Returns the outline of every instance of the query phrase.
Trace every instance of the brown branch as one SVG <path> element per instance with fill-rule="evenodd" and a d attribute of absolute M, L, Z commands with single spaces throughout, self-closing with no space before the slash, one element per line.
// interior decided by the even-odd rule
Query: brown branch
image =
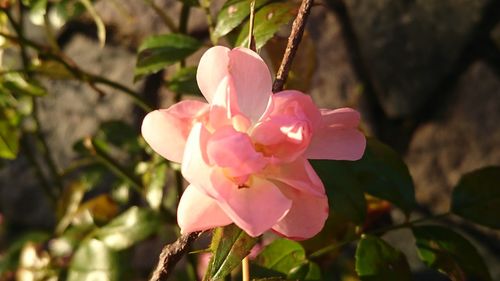
<path fill-rule="evenodd" d="M 203 233 L 201 232 L 195 232 L 180 236 L 174 243 L 166 245 L 162 250 L 160 254 L 159 259 L 157 266 L 149 280 L 152 281 L 163 281 L 167 279 L 173 268 L 182 257 L 188 249 L 191 244 Z"/>
<path fill-rule="evenodd" d="M 278 92 L 282 90 L 285 83 L 287 79 L 291 66 L 294 57 L 296 53 L 304 31 L 306 22 L 310 12 L 314 0 L 303 0 L 299 9 L 298 14 L 294 21 L 292 26 L 292 30 L 288 40 L 287 46 L 279 69 L 275 80 L 273 86 L 273 92 Z"/>

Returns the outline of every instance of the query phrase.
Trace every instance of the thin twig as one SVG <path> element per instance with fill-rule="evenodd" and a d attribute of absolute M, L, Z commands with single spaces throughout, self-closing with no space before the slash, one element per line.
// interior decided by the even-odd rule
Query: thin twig
<path fill-rule="evenodd" d="M 178 30 L 172 18 L 159 6 L 153 1 L 155 0 L 144 0 L 144 2 L 151 6 L 151 7 L 157 14 L 162 20 L 166 26 L 170 29 L 171 32 L 176 33 L 178 32 Z"/>
<path fill-rule="evenodd" d="M 215 45 L 217 42 L 217 38 L 214 37 L 215 23 L 215 22 L 212 16 L 210 6 L 210 0 L 198 0 L 201 8 L 202 8 L 206 16 L 206 18 L 209 30 L 210 38 L 211 42 Z"/>
<path fill-rule="evenodd" d="M 252 0 L 250 3 L 250 14 L 249 25 L 248 44 L 248 48 L 254 51 L 256 51 L 255 37 L 253 36 L 254 30 L 255 10 L 255 0 Z"/>
<path fill-rule="evenodd" d="M 118 90 L 124 94 L 129 96 L 135 103 L 138 106 L 147 112 L 152 110 L 152 108 L 138 93 L 124 85 L 101 76 L 95 75 L 85 71 L 78 66 L 74 61 L 62 52 L 57 52 L 47 47 L 25 38 L 12 35 L 4 32 L 0 32 L 0 36 L 17 43 L 22 46 L 25 45 L 34 49 L 51 60 L 56 61 L 64 65 L 64 67 L 70 71 L 76 79 L 88 84 L 101 95 L 104 93 L 94 86 L 97 84 L 103 84 Z"/>
<path fill-rule="evenodd" d="M 294 57 L 296 53 L 303 35 L 307 19 L 314 0 L 303 0 L 299 10 L 298 14 L 293 23 L 291 33 L 288 39 L 287 47 L 275 80 L 273 86 L 273 92 L 278 92 L 282 90 L 287 79 L 291 66 Z"/>
<path fill-rule="evenodd" d="M 84 140 L 84 147 L 103 164 L 108 167 L 110 171 L 118 177 L 129 183 L 131 187 L 140 194 L 144 191 L 140 180 L 135 177 L 128 169 L 124 167 L 111 157 L 107 152 L 103 150 L 101 146 L 91 138 L 89 137 Z"/>
<path fill-rule="evenodd" d="M 194 232 L 184 235 L 180 236 L 174 243 L 166 245 L 162 250 L 159 259 L 157 266 L 149 280 L 152 281 L 163 281 L 167 279 L 173 268 L 176 264 L 188 250 L 190 245 L 203 233 L 201 232 Z"/>

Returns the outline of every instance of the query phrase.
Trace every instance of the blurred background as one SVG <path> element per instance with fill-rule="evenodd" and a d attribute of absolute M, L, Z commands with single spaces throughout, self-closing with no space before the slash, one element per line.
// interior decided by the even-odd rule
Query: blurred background
<path fill-rule="evenodd" d="M 349 106 L 362 111 L 363 131 L 389 145 L 402 155 L 413 177 L 420 215 L 438 214 L 448 210 L 451 192 L 462 174 L 484 166 L 500 165 L 500 0 L 324 0 L 315 2 L 287 87 L 302 90 L 312 95 L 318 105 L 330 108 Z M 140 135 L 140 125 L 145 112 L 137 107 L 129 96 L 120 94 L 116 88 L 103 86 L 98 92 L 91 85 L 68 79 L 52 79 L 41 78 L 40 82 L 47 91 L 45 97 L 34 100 L 37 120 L 26 120 L 22 126 L 35 126 L 40 130 L 23 138 L 19 154 L 15 160 L 0 160 L 0 257 L 5 256 L 13 242 L 21 233 L 50 231 L 60 224 L 50 200 L 46 199 L 37 173 L 50 174 L 53 167 L 40 155 L 29 155 L 30 150 L 50 151 L 54 166 L 62 173 L 73 173 L 81 168 L 76 160 L 83 160 L 77 146 L 85 147 L 85 138 L 91 136 L 113 141 L 113 136 L 126 134 L 129 139 Z M 183 3 L 173 0 L 101 0 L 92 3 L 106 30 L 105 46 L 101 46 L 94 16 L 85 11 L 60 23 L 53 31 L 57 46 L 83 70 L 120 83 L 136 92 L 155 108 L 165 108 L 174 102 L 177 96 L 167 82 L 175 73 L 174 66 L 133 82 L 138 48 L 147 36 L 171 32 L 155 9 L 160 9 L 177 23 L 182 14 Z M 450 218 L 447 223 L 456 227 L 477 245 L 488 264 L 494 280 L 500 280 L 500 233 Z M 114 183 L 113 175 L 99 175 L 101 181 L 82 199 L 99 198 L 89 209 L 104 216 L 114 216 L 123 205 L 119 204 L 120 196 L 127 196 L 127 204 L 139 204 L 141 199 Z M 163 238 L 151 238 L 128 253 L 137 280 L 143 280 L 151 270 L 163 243 L 175 239 L 176 233 L 165 229 Z M 407 231 L 396 231 L 386 238 L 406 253 L 415 272 L 415 280 L 447 280 L 445 276 L 427 271 L 412 248 L 413 238 Z M 187 59 L 186 64 L 194 66 L 210 43 L 206 17 L 202 8 L 192 7 L 186 33 L 206 44 Z M 261 53 L 275 74 L 291 28 L 287 24 L 262 48 Z M 25 8 L 23 23 L 26 37 L 41 45 L 53 45 L 42 24 L 44 16 Z M 112 152 L 119 164 L 128 165 L 133 157 L 145 158 L 135 146 L 146 146 L 135 141 L 118 144 L 136 156 Z M 4 48 L 2 58 L 4 66 L 20 65 L 18 49 Z M 224 1 L 213 1 L 210 6 L 214 14 L 222 7 Z M 170 169 L 164 178 L 163 188 L 176 176 Z M 37 134 L 43 135 L 45 143 L 38 142 Z M 33 168 L 34 161 L 39 163 L 39 170 Z M 12 280 L 13 274 L 0 277 Z M 108 204 L 106 199 L 119 203 Z"/>

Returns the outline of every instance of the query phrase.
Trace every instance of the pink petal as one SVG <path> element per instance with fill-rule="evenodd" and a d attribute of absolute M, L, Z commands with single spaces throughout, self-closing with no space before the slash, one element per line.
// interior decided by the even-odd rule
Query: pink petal
<path fill-rule="evenodd" d="M 167 109 L 156 110 L 147 114 L 143 121 L 141 129 L 143 137 L 152 148 L 154 150 L 162 156 L 171 161 L 177 162 L 181 162 L 187 137 L 194 121 L 202 120 L 206 114 L 208 109 L 208 104 L 199 101 L 187 100 L 173 105 Z"/>
<path fill-rule="evenodd" d="M 261 153 L 256 152 L 251 139 L 247 134 L 236 131 L 232 126 L 227 126 L 216 130 L 207 143 L 207 155 L 210 163 L 226 169 L 229 175 L 233 177 L 241 177 L 262 170 L 267 163 Z"/>
<path fill-rule="evenodd" d="M 231 219 L 225 214 L 214 199 L 206 195 L 197 188 L 191 185 L 189 185 L 184 192 L 180 200 L 177 212 L 177 220 L 182 233 L 188 233 L 196 231 L 200 231 L 210 229 L 215 227 L 227 225 L 232 223 Z"/>
<path fill-rule="evenodd" d="M 222 79 L 228 75 L 229 55 L 230 49 L 222 46 L 216 46 L 209 49 L 205 52 L 200 60 L 197 71 L 197 82 L 200 89 L 203 94 L 210 104 L 211 103 L 214 95 Z"/>
<path fill-rule="evenodd" d="M 182 174 L 187 181 L 201 190 L 207 195 L 213 198 L 217 198 L 219 196 L 217 191 L 213 187 L 210 181 L 210 176 L 214 168 L 208 164 L 206 152 L 206 144 L 210 136 L 208 131 L 201 123 L 197 123 L 193 127 L 187 139 L 183 160 L 181 168 Z"/>
<path fill-rule="evenodd" d="M 287 90 L 276 93 L 273 97 L 273 103 L 274 101 L 273 109 L 271 115 L 284 115 L 293 116 L 297 119 L 307 121 L 310 125 L 313 130 L 321 125 L 321 114 L 319 110 L 312 100 L 310 96 L 303 93 L 299 91 L 293 90 Z"/>
<path fill-rule="evenodd" d="M 314 196 L 323 197 L 325 196 L 325 191 L 323 183 L 312 167 L 307 159 L 300 158 L 295 161 L 290 163 L 267 167 L 265 173 L 266 178 L 277 180 L 290 186 L 296 189 Z"/>
<path fill-rule="evenodd" d="M 281 190 L 293 201 L 291 209 L 284 218 L 277 223 L 272 229 L 278 233 L 291 239 L 298 240 L 302 240 L 310 238 L 314 236 L 322 230 L 329 213 L 328 201 L 326 196 L 319 197 L 308 194 L 289 187 L 281 186 Z"/>
<path fill-rule="evenodd" d="M 308 147 L 311 140 L 312 134 L 310 123 L 305 120 L 300 119 L 295 116 L 287 115 L 279 115 L 275 116 L 270 116 L 264 121 L 258 123 L 252 131 L 252 138 L 261 152 L 263 152 L 265 156 L 270 158 L 278 163 L 294 161 L 298 157 L 303 154 Z"/>
<path fill-rule="evenodd" d="M 340 108 L 333 110 L 325 109 L 321 109 L 322 118 L 322 122 L 323 126 L 327 126 L 328 127 L 336 125 L 342 125 L 346 127 L 352 127 L 354 128 L 358 126 L 360 121 L 360 116 L 359 112 L 353 109 L 349 108 Z"/>
<path fill-rule="evenodd" d="M 230 76 L 232 89 L 235 93 L 238 107 L 242 114 L 254 122 L 258 121 L 271 106 L 272 102 L 272 81 L 270 73 L 265 63 L 259 55 L 251 50 L 246 48 L 235 48 L 229 52 L 229 60 L 228 71 Z"/>
<path fill-rule="evenodd" d="M 309 159 L 320 159 L 343 160 L 359 160 L 363 155 L 366 144 L 365 136 L 355 128 L 338 126 L 334 127 L 329 127 L 323 128 L 316 132 L 307 150 L 304 155 Z"/>
<path fill-rule="evenodd" d="M 272 183 L 266 180 L 257 177 L 253 177 L 249 180 L 248 187 L 239 187 L 219 172 L 212 173 L 212 184 L 220 190 L 221 197 L 218 199 L 219 205 L 232 220 L 237 225 L 251 236 L 256 237 L 268 230 L 280 220 L 288 211 L 292 203 L 291 200 L 284 196 L 278 187 Z"/>

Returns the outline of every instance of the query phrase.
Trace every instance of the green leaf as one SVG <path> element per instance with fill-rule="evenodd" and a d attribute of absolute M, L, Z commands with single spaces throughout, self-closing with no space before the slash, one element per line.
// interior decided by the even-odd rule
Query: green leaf
<path fill-rule="evenodd" d="M 416 244 L 420 258 L 424 263 L 430 267 L 438 270 L 447 275 L 453 280 L 463 280 L 492 281 L 488 269 L 482 258 L 474 247 L 470 242 L 454 231 L 446 227 L 438 226 L 427 226 L 413 227 L 413 232 L 416 239 Z"/>
<path fill-rule="evenodd" d="M 396 280 L 400 281 L 411 280 L 411 274 L 408 263 L 404 254 L 390 246 L 388 243 L 377 237 L 368 235 L 364 235 L 358 244 L 355 256 L 356 260 L 355 269 L 361 280 L 378 281 Z"/>
<path fill-rule="evenodd" d="M 373 138 L 367 138 L 367 144 L 365 152 L 362 158 L 357 161 L 336 161 L 352 172 L 350 173 L 346 172 L 345 177 L 354 177 L 364 192 L 374 196 L 388 201 L 394 204 L 403 210 L 408 216 L 416 205 L 413 182 L 407 166 L 396 152 L 386 145 Z"/>
<path fill-rule="evenodd" d="M 306 252 L 300 243 L 283 238 L 281 239 L 277 239 L 267 246 L 264 249 L 257 257 L 255 261 L 256 267 L 252 273 L 253 277 L 285 277 L 289 280 L 321 280 L 321 274 L 318 266 L 314 263 L 306 259 Z"/>
<path fill-rule="evenodd" d="M 153 36 L 149 37 L 143 42 L 139 48 L 137 64 L 134 72 L 135 76 L 135 80 L 145 75 L 157 72 L 167 66 L 186 58 L 200 48 L 201 44 L 199 41 L 189 36 L 180 34 L 164 34 L 166 35 Z"/>
<path fill-rule="evenodd" d="M 57 61 L 49 60 L 41 60 L 36 64 L 31 67 L 33 71 L 39 74 L 47 76 L 52 79 L 65 80 L 75 79 L 75 74 L 70 71 L 65 65 Z"/>
<path fill-rule="evenodd" d="M 111 121 L 107 121 L 101 124 L 99 129 L 96 134 L 95 138 L 102 142 L 113 144 L 115 146 L 124 149 L 129 153 L 134 152 L 140 152 L 141 149 L 139 143 L 136 130 L 126 123 L 122 121 L 118 120 L 113 120 Z"/>
<path fill-rule="evenodd" d="M 44 22 L 44 17 L 47 11 L 47 0 L 36 0 L 32 1 L 22 1 L 25 2 L 30 2 L 28 6 L 29 8 L 29 18 L 30 20 L 34 25 L 43 26 Z"/>
<path fill-rule="evenodd" d="M 246 0 L 228 0 L 223 6 L 219 12 L 217 16 L 217 23 L 214 32 L 214 37 L 219 38 L 229 33 L 245 20 L 250 14 L 250 1 Z M 256 11 L 261 7 L 271 1 L 269 0 L 257 0 L 255 3 L 255 9 Z M 248 34 L 248 28 L 247 31 Z"/>
<path fill-rule="evenodd" d="M 109 223 L 96 231 L 95 237 L 102 241 L 108 248 L 115 250 L 123 250 L 148 237 L 157 231 L 159 226 L 159 219 L 155 213 L 150 210 L 137 208 L 135 205 L 114 219 Z"/>
<path fill-rule="evenodd" d="M 325 186 L 326 192 L 328 196 L 329 205 L 333 212 L 338 214 L 358 224 L 363 224 L 366 214 L 366 201 L 362 189 L 362 187 L 355 174 L 353 174 L 352 170 L 339 161 L 323 160 L 312 160 L 311 163 L 313 167 Z"/>
<path fill-rule="evenodd" d="M 168 166 L 166 162 L 163 162 L 156 165 L 150 173 L 144 174 L 147 182 L 146 186 L 145 195 L 147 201 L 151 207 L 151 208 L 155 210 L 159 210 L 162 202 L 163 194 L 164 187 L 167 180 L 167 176 Z"/>
<path fill-rule="evenodd" d="M 82 14 L 86 9 L 83 4 L 78 1 L 70 0 L 61 0 L 54 3 L 54 10 L 49 12 L 51 13 L 50 20 L 52 25 L 56 28 L 63 26 L 69 20 Z"/>
<path fill-rule="evenodd" d="M 215 229 L 212 240 L 211 249 L 213 254 L 208 267 L 204 280 L 219 280 L 230 274 L 232 270 L 239 266 L 244 257 L 248 255 L 253 247 L 257 242 L 257 238 L 252 237 L 232 223 L 231 225 L 223 227 L 219 227 Z"/>
<path fill-rule="evenodd" d="M 196 76 L 197 68 L 195 67 L 188 67 L 184 68 L 175 73 L 175 74 L 168 82 L 167 86 L 169 90 L 175 93 L 182 94 L 189 94 L 193 95 L 202 96 L 202 94 L 197 84 Z"/>
<path fill-rule="evenodd" d="M 85 193 L 90 187 L 87 181 L 83 180 L 74 182 L 63 190 L 62 196 L 58 199 L 57 204 L 57 215 L 59 220 L 57 225 L 55 229 L 55 234 L 62 234 L 69 225 L 70 225 L 73 218 L 76 213 Z"/>
<path fill-rule="evenodd" d="M 292 280 L 297 280 L 312 281 L 321 280 L 321 272 L 320 268 L 316 263 L 308 261 L 308 262 L 291 269 L 287 277 L 287 279 Z"/>
<path fill-rule="evenodd" d="M 500 220 L 498 216 L 500 212 L 500 166 L 491 166 L 474 171 L 464 175 L 459 182 L 453 192 L 452 197 L 451 211 L 460 216 L 473 222 L 496 229 L 500 229 Z"/>
<path fill-rule="evenodd" d="M 26 80 L 21 74 L 17 73 L 9 73 L 3 76 L 4 80 L 2 83 L 3 87 L 4 87 L 12 92 L 17 94 L 21 94 L 33 96 L 43 96 L 47 94 L 46 90 L 37 81 L 33 80 Z"/>
<path fill-rule="evenodd" d="M 83 242 L 74 255 L 71 261 L 68 272 L 67 280 L 70 281 L 105 280 L 110 281 L 117 281 L 121 280 L 122 261 L 119 254 L 106 246 L 105 243 L 96 239 L 90 239 Z"/>
<path fill-rule="evenodd" d="M 271 270 L 281 273 L 285 276 L 293 269 L 298 266 L 300 266 L 306 262 L 306 254 L 304 249 L 300 243 L 286 239 L 282 238 L 283 239 L 277 239 L 267 246 L 264 249 L 256 258 L 256 264 Z"/>
<path fill-rule="evenodd" d="M 257 49 L 260 49 L 268 40 L 272 38 L 277 31 L 279 31 L 282 26 L 288 24 L 295 16 L 297 12 L 297 4 L 291 1 L 272 3 L 258 10 L 255 15 L 254 28 L 254 36 Z M 249 20 L 243 26 L 239 35 L 236 41 L 236 46 L 247 46 L 248 42 Z"/>
<path fill-rule="evenodd" d="M 19 151 L 19 142 L 20 134 L 19 129 L 10 125 L 8 121 L 2 118 L 0 121 L 0 157 L 8 159 L 15 159 Z M 0 113 L 0 117 L 2 117 L 1 115 Z"/>

